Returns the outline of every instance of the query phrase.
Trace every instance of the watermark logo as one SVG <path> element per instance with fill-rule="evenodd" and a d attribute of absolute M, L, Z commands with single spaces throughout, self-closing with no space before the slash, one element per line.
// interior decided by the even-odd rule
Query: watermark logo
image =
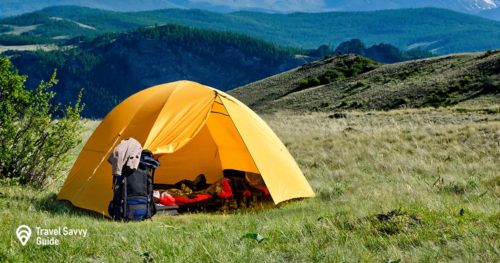
<path fill-rule="evenodd" d="M 16 233 L 16 234 L 19 240 L 23 246 L 25 246 L 29 240 L 31 236 L 32 232 L 30 227 L 26 225 L 21 225 L 17 228 Z"/>
<path fill-rule="evenodd" d="M 17 228 L 16 233 L 17 237 L 22 245 L 25 246 L 28 242 L 32 236 L 32 228 L 34 236 L 33 238 L 36 245 L 46 246 L 51 245 L 61 245 L 61 239 L 67 237 L 81 237 L 86 238 L 88 235 L 88 229 L 82 229 L 70 228 L 66 226 L 61 226 L 54 228 L 44 228 L 39 226 L 35 226 L 31 228 L 26 225 L 21 225 Z"/>

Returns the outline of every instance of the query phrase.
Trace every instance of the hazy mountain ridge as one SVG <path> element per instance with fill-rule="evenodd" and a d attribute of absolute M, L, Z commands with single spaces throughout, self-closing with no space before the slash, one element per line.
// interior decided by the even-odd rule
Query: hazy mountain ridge
<path fill-rule="evenodd" d="M 132 0 L 122 0 L 118 1 L 112 0 L 2 0 L 0 3 L 0 14 L 3 14 L 5 17 L 10 16 L 18 15 L 39 10 L 45 8 L 53 6 L 70 5 L 95 8 L 116 11 L 137 11 L 170 8 L 181 8 L 182 6 L 174 4 L 164 0 L 144 0 L 140 1 Z"/>
<path fill-rule="evenodd" d="M 330 0 L 325 2 L 327 8 L 332 8 L 347 11 L 359 11 L 380 10 L 387 9 L 410 8 L 432 7 L 441 8 L 470 13 L 478 13 L 484 10 L 495 9 L 500 6 L 500 1 L 496 0 L 421 0 L 417 1 L 411 0 Z"/>
<path fill-rule="evenodd" d="M 440 54 L 460 52 L 480 51 L 500 48 L 500 23 L 468 15 L 441 9 L 413 9 L 350 13 L 340 12 L 312 14 L 303 13 L 287 14 L 270 14 L 251 12 L 238 12 L 227 14 L 214 13 L 200 10 L 185 10 L 175 9 L 130 13 L 124 13 L 76 7 L 55 7 L 17 17 L 6 18 L 0 21 L 4 26 L 0 35 L 0 43 L 11 45 L 20 44 L 30 44 L 40 42 L 53 42 L 62 43 L 73 37 L 83 35 L 91 37 L 108 32 L 123 32 L 143 26 L 150 26 L 156 24 L 174 23 L 194 27 L 224 31 L 232 31 L 246 34 L 282 45 L 306 48 L 315 48 L 320 45 L 329 43 L 333 45 L 355 38 L 360 39 L 368 45 L 383 43 L 390 43 L 403 50 L 418 47 Z M 13 36 L 4 25 L 28 26 L 35 27 L 17 36 Z"/>
<path fill-rule="evenodd" d="M 483 15 L 481 11 L 497 9 L 500 7 L 500 0 L 421 0 L 417 1 L 409 0 L 320 0 L 298 1 L 272 0 L 241 1 L 219 0 L 145 0 L 141 1 L 127 0 L 115 1 L 107 0 L 5 0 L 0 3 L 0 13 L 4 17 L 35 11 L 46 7 L 58 5 L 72 5 L 89 7 L 117 11 L 138 11 L 170 8 L 193 9 L 199 9 L 220 12 L 247 11 L 277 12 L 281 13 L 300 12 L 357 11 L 368 11 L 390 9 L 411 8 L 432 7 L 443 8 L 468 13 Z M 498 20 L 499 16 L 492 17 Z"/>

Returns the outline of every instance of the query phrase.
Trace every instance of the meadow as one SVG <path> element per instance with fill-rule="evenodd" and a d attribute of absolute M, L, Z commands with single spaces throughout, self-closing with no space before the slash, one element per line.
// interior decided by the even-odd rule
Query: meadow
<path fill-rule="evenodd" d="M 316 198 L 292 201 L 269 208 L 258 208 L 227 213 L 202 213 L 173 216 L 157 215 L 152 220 L 136 223 L 113 222 L 98 215 L 78 209 L 55 199 L 63 178 L 53 181 L 48 190 L 42 191 L 37 189 L 15 186 L 0 186 L 0 262 L 7 262 L 296 262 L 435 262 L 439 261 L 494 262 L 500 260 L 500 111 L 498 107 L 483 108 L 471 107 L 408 109 L 385 111 L 347 112 L 343 114 L 279 112 L 262 115 L 286 145 L 299 164 L 316 193 Z M 63 236 L 59 246 L 37 246 L 32 239 L 23 247 L 14 235 L 19 224 L 49 228 L 66 227 L 88 229 L 88 236 Z M 88 137 L 99 121 L 87 121 L 84 139 Z M 257 233 L 266 238 L 260 242 L 250 238 L 241 238 L 248 233 Z M 79 150 L 75 148 L 75 159 Z"/>

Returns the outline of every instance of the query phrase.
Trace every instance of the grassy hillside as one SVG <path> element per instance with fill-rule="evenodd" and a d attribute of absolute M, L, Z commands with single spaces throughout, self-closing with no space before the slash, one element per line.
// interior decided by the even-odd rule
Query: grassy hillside
<path fill-rule="evenodd" d="M 119 101 L 140 90 L 155 85 L 178 80 L 186 79 L 195 81 L 225 90 L 251 82 L 301 65 L 305 62 L 304 58 L 294 57 L 300 50 L 282 47 L 241 34 L 204 30 L 172 25 L 139 29 L 126 33 L 107 34 L 89 41 L 84 42 L 71 49 L 46 52 L 11 52 L 12 61 L 21 73 L 29 76 L 28 85 L 34 87 L 42 80 L 48 79 L 55 68 L 57 69 L 59 82 L 55 89 L 58 94 L 56 98 L 58 102 L 74 101 L 80 89 L 84 88 L 83 102 L 87 105 L 83 114 L 88 117 L 104 117 Z"/>
<path fill-rule="evenodd" d="M 300 111 L 324 111 L 353 109 L 374 110 L 385 110 L 406 107 L 447 106 L 470 100 L 474 100 L 483 96 L 488 96 L 500 106 L 500 51 L 482 52 L 483 53 L 460 54 L 387 65 L 376 64 L 372 61 L 355 55 L 345 55 L 333 57 L 309 64 L 247 85 L 229 92 L 253 108 L 262 111 L 274 111 L 285 109 Z"/>
<path fill-rule="evenodd" d="M 168 23 L 174 23 L 208 29 L 239 32 L 283 45 L 305 48 L 314 48 L 322 44 L 335 44 L 355 38 L 361 39 L 368 45 L 383 43 L 391 43 L 402 49 L 418 47 L 440 54 L 468 51 L 479 51 L 500 48 L 500 22 L 490 20 L 442 9 L 429 8 L 392 10 L 365 12 L 351 12 L 274 14 L 251 12 L 237 12 L 226 14 L 207 12 L 209 11 L 171 9 L 130 13 L 115 12 L 79 7 L 66 6 L 48 8 L 41 11 L 0 20 L 0 24 L 9 24 L 21 26 L 40 25 L 35 29 L 23 34 L 24 37 L 42 37 L 49 41 L 56 41 L 81 35 L 93 36 L 107 32 L 125 31 L 141 26 Z M 3 34 L 0 38 L 0 43 L 4 41 L 10 36 Z"/>
<path fill-rule="evenodd" d="M 48 191 L 0 185 L 0 262 L 114 261 L 127 262 L 234 262 L 250 261 L 267 262 L 397 262 L 444 261 L 493 262 L 498 259 L 500 208 L 498 200 L 500 193 L 500 178 L 498 174 L 500 115 L 487 113 L 489 105 L 481 105 L 481 109 L 460 110 L 456 109 L 443 109 L 399 110 L 387 112 L 350 112 L 346 119 L 330 119 L 326 113 L 310 113 L 299 115 L 288 112 L 263 115 L 294 156 L 317 194 L 316 198 L 295 201 L 267 209 L 246 210 L 227 214 L 187 214 L 175 217 L 157 216 L 151 221 L 136 223 L 116 223 L 57 201 L 56 194 L 62 183 L 62 179 L 53 183 Z M 48 228 L 67 227 L 88 229 L 88 237 L 61 237 L 59 246 L 35 246 L 36 232 L 26 246 L 21 246 L 14 235 L 19 224 Z M 266 238 L 261 243 L 240 237 L 247 233 L 258 233 Z M 90 122 L 86 137 L 99 122 Z"/>

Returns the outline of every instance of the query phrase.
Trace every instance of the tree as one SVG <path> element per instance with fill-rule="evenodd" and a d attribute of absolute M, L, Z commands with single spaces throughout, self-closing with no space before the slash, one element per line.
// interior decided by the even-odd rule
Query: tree
<path fill-rule="evenodd" d="M 403 60 L 400 50 L 396 47 L 389 44 L 381 43 L 380 44 L 371 46 L 371 47 L 365 50 L 365 55 L 370 58 L 384 63 L 395 63 Z"/>
<path fill-rule="evenodd" d="M 339 45 L 335 51 L 336 53 L 345 54 L 355 54 L 364 55 L 365 50 L 365 46 L 363 42 L 360 41 L 362 40 L 356 39 L 352 39 L 352 40 L 344 42 L 343 42 Z"/>
<path fill-rule="evenodd" d="M 48 90 L 57 83 L 55 72 L 47 83 L 42 81 L 36 89 L 30 90 L 25 87 L 26 76 L 20 76 L 7 58 L 0 57 L 0 142 L 0 182 L 11 181 L 22 184 L 27 184 L 39 187 L 43 187 L 47 182 L 61 174 L 62 170 L 67 167 L 70 158 L 69 151 L 80 143 L 82 127 L 79 116 L 84 106 L 80 103 L 81 93 L 74 105 L 69 105 L 62 109 L 60 105 L 54 105 L 50 103 L 56 94 Z"/>
<path fill-rule="evenodd" d="M 332 48 L 328 45 L 321 45 L 316 49 L 309 51 L 308 56 L 320 58 L 322 58 L 330 55 L 334 52 L 330 49 Z"/>

